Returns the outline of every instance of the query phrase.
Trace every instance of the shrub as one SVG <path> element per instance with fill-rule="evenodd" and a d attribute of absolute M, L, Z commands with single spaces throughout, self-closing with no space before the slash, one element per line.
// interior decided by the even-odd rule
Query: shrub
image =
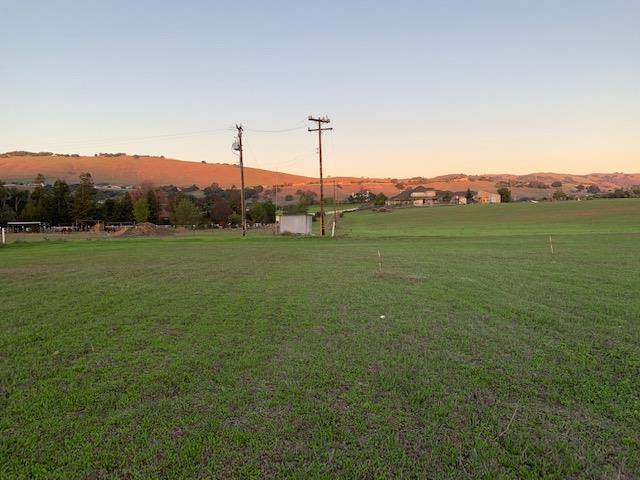
<path fill-rule="evenodd" d="M 511 190 L 505 187 L 504 187 L 497 189 L 497 193 L 500 195 L 502 203 L 506 203 L 511 202 Z"/>

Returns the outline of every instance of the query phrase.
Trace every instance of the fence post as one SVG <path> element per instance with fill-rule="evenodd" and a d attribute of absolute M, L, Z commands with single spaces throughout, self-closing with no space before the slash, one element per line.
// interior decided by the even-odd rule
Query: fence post
<path fill-rule="evenodd" d="M 5 228 L 3 227 L 1 228 L 2 246 L 6 245 Z"/>

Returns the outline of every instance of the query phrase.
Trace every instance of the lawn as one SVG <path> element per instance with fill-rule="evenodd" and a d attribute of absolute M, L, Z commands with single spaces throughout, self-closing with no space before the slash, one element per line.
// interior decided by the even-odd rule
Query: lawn
<path fill-rule="evenodd" d="M 342 218 L 338 238 L 303 238 L 221 232 L 174 238 L 79 240 L 13 243 L 0 250 L 0 270 L 3 280 L 0 314 L 0 478 L 555 478 L 635 478 L 640 465 L 640 200 L 606 200 L 585 202 L 406 209 L 390 213 L 356 212 Z M 549 235 L 553 236 L 555 254 L 550 253 Z"/>

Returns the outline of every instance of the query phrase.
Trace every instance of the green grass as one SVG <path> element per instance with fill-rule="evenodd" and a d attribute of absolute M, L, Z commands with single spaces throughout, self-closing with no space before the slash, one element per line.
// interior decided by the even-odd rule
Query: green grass
<path fill-rule="evenodd" d="M 622 199 L 620 200 L 597 200 L 577 202 L 554 202 L 487 205 L 468 205 L 395 209 L 390 212 L 382 213 L 369 211 L 361 212 L 352 218 L 350 225 L 353 235 L 373 237 L 388 236 L 401 237 L 412 236 L 491 236 L 543 234 L 638 233 L 640 229 L 640 201 L 636 199 Z M 418 214 L 417 210 L 427 210 Z"/>
<path fill-rule="evenodd" d="M 16 243 L 0 250 L 0 271 L 3 281 L 0 321 L 0 478 L 542 478 L 634 478 L 640 467 L 640 200 L 613 200 L 571 203 L 396 210 L 392 213 L 361 212 L 345 215 L 338 239 L 279 237 L 255 234 L 245 239 L 221 232 L 184 237 Z M 549 253 L 548 235 L 552 233 L 556 254 Z M 378 250 L 384 258 L 379 272 Z"/>

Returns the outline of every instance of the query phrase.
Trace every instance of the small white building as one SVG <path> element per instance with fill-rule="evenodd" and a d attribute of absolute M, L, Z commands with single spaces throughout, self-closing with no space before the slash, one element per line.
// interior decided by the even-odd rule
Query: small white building
<path fill-rule="evenodd" d="M 279 226 L 278 231 L 280 234 L 285 233 L 308 235 L 312 234 L 312 227 L 313 215 L 305 214 L 298 214 L 294 215 L 281 215 L 276 218 Z"/>

